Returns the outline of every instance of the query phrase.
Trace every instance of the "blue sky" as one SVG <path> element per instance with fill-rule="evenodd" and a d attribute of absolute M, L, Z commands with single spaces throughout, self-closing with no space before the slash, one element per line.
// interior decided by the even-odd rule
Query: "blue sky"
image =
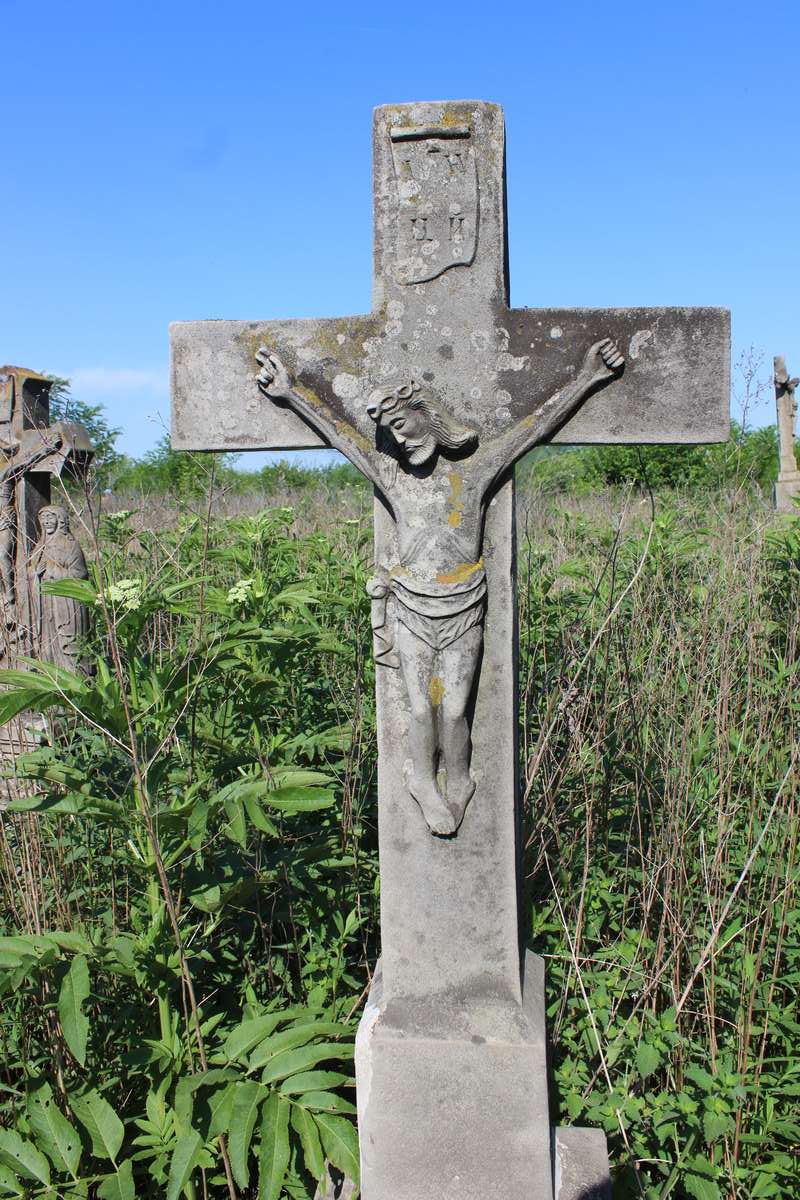
<path fill-rule="evenodd" d="M 800 169 L 796 67 L 800 14 L 796 0 L 642 3 L 409 4 L 236 3 L 0 0 L 4 53 L 0 84 L 4 166 L 0 211 L 3 284 L 0 299 L 1 360 L 69 376 L 80 399 L 105 405 L 128 453 L 140 454 L 155 444 L 169 422 L 167 323 L 177 319 L 337 315 L 368 310 L 371 280 L 370 110 L 380 102 L 471 97 L 503 103 L 507 121 L 512 302 L 517 305 L 604 305 L 719 304 L 733 309 L 734 359 L 751 344 L 764 358 L 765 379 L 777 352 L 800 373 Z M 753 416 L 758 424 L 773 420 L 771 393 Z"/>

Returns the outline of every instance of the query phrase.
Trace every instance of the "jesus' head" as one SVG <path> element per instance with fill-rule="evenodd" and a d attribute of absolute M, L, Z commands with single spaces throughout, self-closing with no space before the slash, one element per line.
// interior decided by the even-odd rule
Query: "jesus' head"
<path fill-rule="evenodd" d="M 419 466 L 431 459 L 438 449 L 459 450 L 472 446 L 478 441 L 476 432 L 454 420 L 416 381 L 411 380 L 396 388 L 383 387 L 374 389 L 368 400 L 367 412 L 379 427 L 389 431 L 410 465 Z"/>

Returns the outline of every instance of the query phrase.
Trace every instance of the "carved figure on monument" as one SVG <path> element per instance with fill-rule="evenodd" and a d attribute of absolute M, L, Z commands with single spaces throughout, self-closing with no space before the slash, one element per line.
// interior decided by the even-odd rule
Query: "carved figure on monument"
<path fill-rule="evenodd" d="M 610 337 L 593 343 L 575 376 L 529 415 L 483 443 L 475 430 L 455 420 L 437 395 L 414 378 L 399 385 L 373 388 L 366 402 L 366 412 L 376 426 L 375 446 L 333 412 L 321 397 L 297 389 L 280 357 L 262 346 L 255 355 L 261 367 L 256 379 L 261 392 L 273 401 L 285 402 L 344 455 L 375 485 L 389 508 L 396 526 L 397 560 L 384 574 L 368 582 L 378 665 L 402 670 L 410 713 L 406 785 L 433 833 L 447 836 L 457 832 L 476 787 L 470 770 L 471 742 L 469 711 L 481 660 L 487 585 L 482 555 L 486 508 L 499 481 L 522 455 L 552 434 L 592 393 L 622 373 L 625 359 Z"/>
<path fill-rule="evenodd" d="M 51 505 L 41 509 L 39 515 L 41 537 L 32 552 L 28 564 L 31 598 L 32 634 L 34 651 L 39 658 L 72 671 L 85 669 L 82 660 L 82 644 L 89 631 L 89 611 L 87 606 L 69 597 L 50 595 L 44 591 L 43 585 L 48 582 L 88 578 L 88 572 L 83 552 L 70 527 L 68 511 L 63 506 Z"/>
<path fill-rule="evenodd" d="M 4 623 L 9 630 L 16 627 L 18 618 L 16 606 L 15 566 L 18 535 L 18 517 L 16 503 L 16 485 L 24 476 L 62 446 L 61 432 L 53 429 L 46 429 L 38 433 L 35 444 L 23 451 L 18 443 L 5 445 L 0 448 L 7 456 L 6 462 L 0 469 L 0 587 L 2 595 Z"/>

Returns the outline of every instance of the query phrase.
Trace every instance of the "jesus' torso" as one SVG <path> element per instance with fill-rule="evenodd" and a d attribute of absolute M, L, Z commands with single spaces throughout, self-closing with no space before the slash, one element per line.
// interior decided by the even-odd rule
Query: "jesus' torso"
<path fill-rule="evenodd" d="M 411 572 L 417 579 L 440 583 L 458 583 L 480 560 L 484 518 L 484 483 L 472 462 L 439 459 L 429 475 L 403 473 L 402 485 L 386 489 L 396 523 L 398 556 L 396 567 Z"/>

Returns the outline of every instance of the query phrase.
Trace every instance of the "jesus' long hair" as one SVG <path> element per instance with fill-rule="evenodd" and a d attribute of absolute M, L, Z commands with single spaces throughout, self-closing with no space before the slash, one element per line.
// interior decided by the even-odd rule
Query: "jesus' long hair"
<path fill-rule="evenodd" d="M 413 380 L 408 383 L 391 391 L 376 389 L 371 395 L 368 410 L 370 417 L 378 423 L 382 417 L 389 417 L 407 409 L 422 411 L 430 421 L 431 431 L 439 446 L 453 451 L 472 446 L 477 442 L 478 436 L 475 430 L 456 421 L 437 401 L 427 394 Z"/>

